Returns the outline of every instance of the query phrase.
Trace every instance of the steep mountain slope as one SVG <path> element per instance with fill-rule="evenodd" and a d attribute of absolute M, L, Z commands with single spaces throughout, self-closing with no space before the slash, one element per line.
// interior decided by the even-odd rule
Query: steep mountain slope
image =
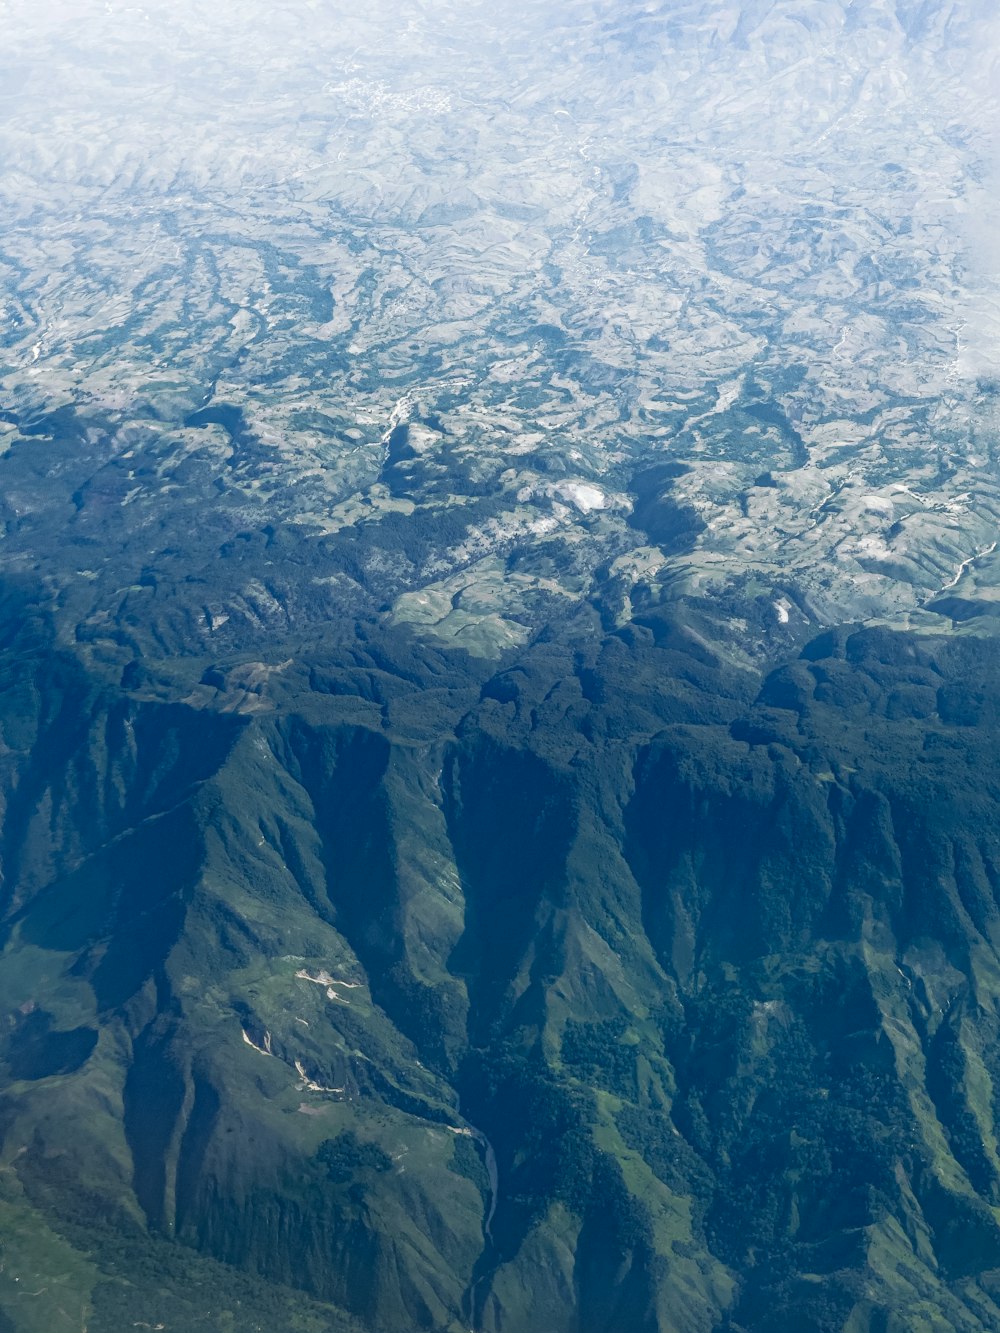
<path fill-rule="evenodd" d="M 1000 1198 L 997 880 L 1000 329 L 996 222 L 998 14 L 991 0 L 563 0 L 145 1 L 5 0 L 0 151 L 0 1333 L 281 1330 L 303 1333 L 665 1333 L 1000 1330 Z"/>
<path fill-rule="evenodd" d="M 58 1327 L 118 1330 L 134 1317 L 176 1328 L 253 1327 L 266 1291 L 272 1327 L 460 1330 L 887 1329 L 1000 1327 L 1000 1179 L 993 1084 L 1000 1078 L 997 717 L 1000 683 L 987 640 L 927 640 L 879 631 L 829 633 L 762 681 L 713 660 L 682 625 L 659 621 L 577 645 L 575 662 L 541 643 L 496 673 L 471 659 L 358 638 L 351 668 L 318 657 L 274 671 L 232 663 L 213 667 L 186 694 L 149 681 L 125 690 L 87 674 L 70 654 L 11 646 L 1 708 L 5 748 L 2 1207 L 34 1241 L 28 1254 L 7 1247 L 0 1304 L 12 1328 Z M 194 1281 L 211 1284 L 215 1303 L 190 1306 Z"/>

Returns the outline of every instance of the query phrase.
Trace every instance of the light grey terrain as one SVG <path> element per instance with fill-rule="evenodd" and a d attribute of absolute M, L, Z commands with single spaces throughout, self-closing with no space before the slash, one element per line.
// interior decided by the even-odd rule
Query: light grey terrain
<path fill-rule="evenodd" d="M 343 569 L 315 571 L 315 602 L 373 598 L 384 614 L 485 655 L 526 640 L 558 604 L 596 597 L 611 620 L 667 598 L 766 598 L 776 626 L 849 619 L 938 627 L 992 614 L 996 579 L 995 369 L 1000 348 L 996 23 L 991 5 L 775 0 L 744 4 L 378 3 L 370 4 L 6 4 L 0 132 L 4 413 L 9 441 L 30 421 L 64 410 L 101 433 L 104 462 L 114 465 L 124 542 L 142 547 L 167 508 L 200 502 L 180 479 L 188 456 L 252 525 L 263 516 L 300 525 L 308 540 L 418 507 L 454 513 L 436 551 L 402 559 L 370 553 L 360 581 Z M 297 614 L 281 592 L 248 583 L 191 610 L 187 632 L 206 639 Z M 122 579 L 105 557 L 79 566 L 73 624 L 119 609 Z M 219 422 L 184 427 L 188 414 L 212 404 L 238 409 L 256 448 L 240 452 Z M 729 606 L 734 651 L 758 652 L 758 634 Z M 5 499 L 14 514 L 47 498 L 15 489 Z M 403 426 L 404 459 L 387 467 L 387 439 Z"/>

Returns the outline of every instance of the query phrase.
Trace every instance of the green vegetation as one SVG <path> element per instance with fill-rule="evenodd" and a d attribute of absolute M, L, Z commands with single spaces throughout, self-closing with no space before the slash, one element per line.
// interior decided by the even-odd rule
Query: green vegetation
<path fill-rule="evenodd" d="M 891 1333 L 1000 1330 L 1000 745 L 997 308 L 988 221 L 996 34 L 987 0 L 723 4 L 202 3 L 55 5 L 4 4 L 0 313 L 0 1333 L 143 1328 L 368 1333 Z"/>
<path fill-rule="evenodd" d="M 1000 1172 L 995 1125 L 1000 1055 L 997 673 L 990 642 L 865 632 L 827 634 L 761 682 L 725 664 L 666 619 L 576 644 L 570 672 L 563 644 L 539 642 L 495 669 L 421 647 L 400 631 L 356 637 L 351 659 L 318 651 L 280 670 L 233 661 L 114 686 L 74 656 L 31 645 L 9 654 L 1 709 L 5 742 L 5 949 L 0 969 L 4 1263 L 0 1307 L 11 1328 L 122 1328 L 140 1320 L 185 1329 L 530 1330 L 540 1310 L 555 1329 L 851 1329 L 997 1326 L 995 1270 L 1000 1268 Z M 267 703 L 261 712 L 226 711 L 236 690 Z M 900 712 L 907 690 L 934 704 Z"/>

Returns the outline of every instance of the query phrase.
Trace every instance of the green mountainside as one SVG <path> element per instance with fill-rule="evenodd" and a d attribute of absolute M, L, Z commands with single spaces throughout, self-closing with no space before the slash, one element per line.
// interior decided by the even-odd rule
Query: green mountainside
<path fill-rule="evenodd" d="M 0 1333 L 1000 1333 L 1000 668 L 1000 241 L 996 0 L 217 0 L 3 0 L 0 96 Z"/>
<path fill-rule="evenodd" d="M 127 669 L 118 682 L 47 639 L 46 618 L 22 605 L 2 659 L 3 884 L 0 1329 L 117 1331 L 123 1328 L 633 1333 L 637 1330 L 979 1330 L 1000 1328 L 1000 1179 L 994 1086 L 1000 1078 L 999 679 L 993 641 L 846 629 L 823 634 L 764 676 L 724 663 L 684 620 L 653 617 L 615 632 L 538 642 L 497 664 L 360 628 L 351 646 L 275 664 L 230 661 Z"/>

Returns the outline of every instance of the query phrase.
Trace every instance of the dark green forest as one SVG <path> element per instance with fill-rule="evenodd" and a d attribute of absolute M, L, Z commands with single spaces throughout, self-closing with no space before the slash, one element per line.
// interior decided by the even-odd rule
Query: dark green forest
<path fill-rule="evenodd" d="M 658 613 L 616 632 L 549 634 L 497 665 L 359 624 L 347 644 L 301 652 L 279 673 L 234 660 L 131 664 L 117 680 L 52 641 L 45 616 L 23 603 L 3 655 L 2 1173 L 4 1327 L 118 1330 L 143 1320 L 175 1329 L 566 1330 L 974 1330 L 1000 1327 L 1000 1158 L 997 1151 L 1000 688 L 994 641 L 845 628 L 807 639 L 785 664 L 758 675 L 712 652 L 684 620 Z"/>

